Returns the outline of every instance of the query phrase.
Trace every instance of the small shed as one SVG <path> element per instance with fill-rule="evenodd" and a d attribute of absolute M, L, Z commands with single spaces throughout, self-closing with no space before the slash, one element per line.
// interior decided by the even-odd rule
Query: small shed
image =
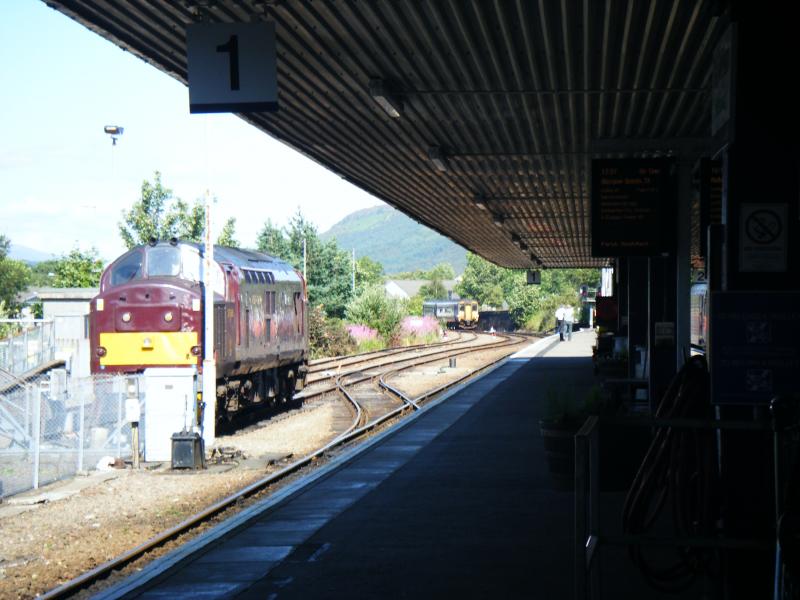
<path fill-rule="evenodd" d="M 25 295 L 25 303 L 29 304 L 37 302 L 42 302 L 44 321 L 53 323 L 53 339 L 55 346 L 55 356 L 67 360 L 73 376 L 82 377 L 89 375 L 89 322 L 90 302 L 99 292 L 99 288 L 48 288 L 31 288 Z"/>

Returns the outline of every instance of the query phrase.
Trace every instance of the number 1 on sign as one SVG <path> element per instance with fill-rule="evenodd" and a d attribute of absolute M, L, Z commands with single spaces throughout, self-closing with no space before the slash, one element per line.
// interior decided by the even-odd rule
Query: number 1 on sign
<path fill-rule="evenodd" d="M 238 35 L 231 35 L 227 43 L 223 44 L 217 46 L 216 51 L 220 53 L 228 52 L 229 54 L 230 89 L 236 91 L 240 89 L 239 80 L 239 67 L 238 44 Z"/>

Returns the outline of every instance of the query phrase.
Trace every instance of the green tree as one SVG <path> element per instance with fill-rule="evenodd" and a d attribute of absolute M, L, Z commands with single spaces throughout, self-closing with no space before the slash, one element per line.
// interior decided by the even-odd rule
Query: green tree
<path fill-rule="evenodd" d="M 30 286 L 37 287 L 44 287 L 53 286 L 53 279 L 55 275 L 55 270 L 58 263 L 58 259 L 54 259 L 50 260 L 42 261 L 31 266 L 31 277 L 29 283 Z"/>
<path fill-rule="evenodd" d="M 271 220 L 267 220 L 260 232 L 258 233 L 256 241 L 256 246 L 258 250 L 273 256 L 287 260 L 290 254 L 288 242 L 284 230 L 273 224 Z"/>
<path fill-rule="evenodd" d="M 169 211 L 167 221 L 174 224 L 172 231 L 164 231 L 164 235 L 161 239 L 167 239 L 171 237 L 177 237 L 184 240 L 200 243 L 204 241 L 205 223 L 205 203 L 198 198 L 191 207 L 182 200 L 176 199 L 174 207 Z"/>
<path fill-rule="evenodd" d="M 433 279 L 427 284 L 421 286 L 419 290 L 419 295 L 425 300 L 439 300 L 447 298 L 447 291 L 441 280 L 437 279 Z"/>
<path fill-rule="evenodd" d="M 123 212 L 123 220 L 118 225 L 123 242 L 127 248 L 146 243 L 152 238 L 163 240 L 175 237 L 200 243 L 203 239 L 205 216 L 204 203 L 198 199 L 191 206 L 183 200 L 173 197 L 172 190 L 163 186 L 160 172 L 155 171 L 152 183 L 146 180 L 142 183 L 139 200 L 134 203 L 130 210 Z"/>
<path fill-rule="evenodd" d="M 353 352 L 356 346 L 345 327 L 343 322 L 339 319 L 328 317 L 322 307 L 316 306 L 309 311 L 309 341 L 312 358 L 347 355 Z"/>
<path fill-rule="evenodd" d="M 141 185 L 140 198 L 129 211 L 123 211 L 123 221 L 118 224 L 121 237 L 127 247 L 132 248 L 138 244 L 145 243 L 151 238 L 162 239 L 171 237 L 175 233 L 172 221 L 168 219 L 166 213 L 168 206 L 172 199 L 172 190 L 164 187 L 161 182 L 161 175 L 157 170 L 154 174 L 154 180 L 152 184 L 146 180 Z"/>
<path fill-rule="evenodd" d="M 423 303 L 424 301 L 422 295 L 417 294 L 408 299 L 405 305 L 405 309 L 408 315 L 417 316 L 422 316 Z"/>
<path fill-rule="evenodd" d="M 425 278 L 425 279 L 438 280 L 440 281 L 445 280 L 450 280 L 455 278 L 455 272 L 452 266 L 448 263 L 439 263 L 430 270 Z"/>
<path fill-rule="evenodd" d="M 312 306 L 322 306 L 329 317 L 340 318 L 344 316 L 346 306 L 352 296 L 351 275 L 352 277 L 350 253 L 340 250 L 335 240 L 322 242 L 314 225 L 298 210 L 291 220 L 287 228 L 279 228 L 268 220 L 257 237 L 257 246 L 259 250 L 287 261 L 295 268 L 302 271 L 303 263 L 303 240 L 306 244 L 307 266 L 307 280 L 309 301 Z"/>
<path fill-rule="evenodd" d="M 18 313 L 20 306 L 17 295 L 26 288 L 31 278 L 31 269 L 22 261 L 15 260 L 8 257 L 11 242 L 8 237 L 0 234 L 0 302 L 4 307 L 4 311 L 9 315 L 14 315 Z"/>
<path fill-rule="evenodd" d="M 372 259 L 367 256 L 364 256 L 356 260 L 356 290 L 358 291 L 372 285 L 383 283 L 383 276 L 384 270 L 381 263 Z"/>
<path fill-rule="evenodd" d="M 53 287 L 97 287 L 103 270 L 103 262 L 98 257 L 97 250 L 93 248 L 83 253 L 79 248 L 75 248 L 56 262 L 53 281 Z"/>
<path fill-rule="evenodd" d="M 232 216 L 225 223 L 216 244 L 231 247 L 238 247 L 239 243 L 235 237 L 235 227 L 236 219 Z"/>
<path fill-rule="evenodd" d="M 475 254 L 467 252 L 467 264 L 461 281 L 456 287 L 456 291 L 461 298 L 475 299 L 482 305 L 498 307 L 502 305 L 503 300 L 507 298 L 516 284 L 515 280 L 520 278 L 514 271 L 495 265 Z"/>
<path fill-rule="evenodd" d="M 450 263 L 440 263 L 429 270 L 418 270 L 398 273 L 391 275 L 391 279 L 406 280 L 431 280 L 435 279 L 442 280 L 449 280 L 455 278 L 455 271 Z"/>
<path fill-rule="evenodd" d="M 375 285 L 366 288 L 348 303 L 346 310 L 346 318 L 353 323 L 365 325 L 377 330 L 382 337 L 388 342 L 394 337 L 405 314 L 403 303 L 397 299 L 387 297 L 383 285 Z"/>

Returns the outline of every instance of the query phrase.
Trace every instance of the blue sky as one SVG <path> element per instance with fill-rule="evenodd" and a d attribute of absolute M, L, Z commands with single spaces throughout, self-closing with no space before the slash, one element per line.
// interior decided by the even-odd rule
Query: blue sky
<path fill-rule="evenodd" d="M 380 204 L 381 202 L 232 115 L 189 115 L 187 87 L 36 0 L 1 0 L 0 9 L 0 232 L 17 244 L 61 256 L 76 246 L 84 250 L 94 247 L 106 261 L 123 251 L 117 228 L 122 212 L 138 199 L 140 186 L 159 169 L 163 182 L 178 197 L 191 203 L 208 189 L 218 200 L 215 211 L 216 230 L 229 217 L 237 217 L 237 238 L 245 245 L 253 246 L 257 233 L 267 219 L 283 226 L 298 207 L 323 231 L 354 210 Z M 114 124 L 125 128 L 115 148 L 102 127 Z"/>

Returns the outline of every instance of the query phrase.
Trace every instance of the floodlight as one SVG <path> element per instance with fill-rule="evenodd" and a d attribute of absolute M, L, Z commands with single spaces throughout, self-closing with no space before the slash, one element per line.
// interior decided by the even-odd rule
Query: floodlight
<path fill-rule="evenodd" d="M 104 132 L 111 136 L 112 141 L 112 145 L 116 145 L 117 138 L 123 134 L 124 128 L 120 126 L 112 125 L 104 126 Z"/>
<path fill-rule="evenodd" d="M 429 159 L 439 171 L 443 172 L 447 171 L 447 166 L 445 162 L 445 159 L 439 146 L 433 146 L 428 149 L 428 157 Z"/>
<path fill-rule="evenodd" d="M 388 91 L 384 81 L 381 79 L 371 79 L 369 82 L 369 94 L 388 115 L 393 118 L 399 118 L 402 110 L 402 104 L 400 100 L 392 96 Z"/>

